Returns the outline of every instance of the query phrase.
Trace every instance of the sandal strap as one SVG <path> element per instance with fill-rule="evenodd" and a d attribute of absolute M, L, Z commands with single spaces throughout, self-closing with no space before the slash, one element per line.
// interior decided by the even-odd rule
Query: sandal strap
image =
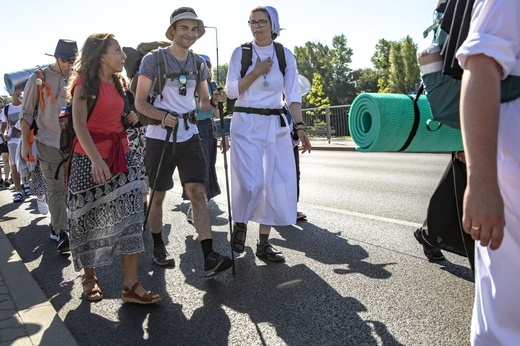
<path fill-rule="evenodd" d="M 129 289 L 126 287 L 123 288 L 123 292 L 126 294 L 134 294 L 138 295 L 135 292 L 136 289 L 141 285 L 140 281 L 136 281 L 133 286 Z"/>
<path fill-rule="evenodd" d="M 82 285 L 85 286 L 92 282 L 98 283 L 97 277 L 95 276 L 86 276 L 82 282 Z"/>
<path fill-rule="evenodd" d="M 277 249 L 273 247 L 270 243 L 267 243 L 264 247 L 264 253 L 277 254 L 282 254 L 282 252 L 277 250 Z M 268 253 L 267 249 L 270 248 L 270 250 Z"/>

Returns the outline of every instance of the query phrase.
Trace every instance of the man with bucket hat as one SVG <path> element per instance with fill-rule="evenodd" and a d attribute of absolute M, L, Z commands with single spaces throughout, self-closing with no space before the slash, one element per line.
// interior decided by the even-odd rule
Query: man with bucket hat
<path fill-rule="evenodd" d="M 233 263 L 229 257 L 221 255 L 213 250 L 211 223 L 211 217 L 207 204 L 205 190 L 206 167 L 204 155 L 195 119 L 196 100 L 194 96 L 198 94 L 198 105 L 202 111 L 215 109 L 219 103 L 226 100 L 225 92 L 216 90 L 210 97 L 206 81 L 210 74 L 202 58 L 192 52 L 190 48 L 205 32 L 204 23 L 197 16 L 196 12 L 191 7 L 180 7 L 172 13 L 165 35 L 172 43 L 169 47 L 161 48 L 155 53 L 150 53 L 143 58 L 140 67 L 136 91 L 135 106 L 139 112 L 157 121 L 158 125 L 147 125 L 145 164 L 151 187 L 148 218 L 154 242 L 153 258 L 156 265 L 174 265 L 173 259 L 166 251 L 161 233 L 163 223 L 162 216 L 162 207 L 166 193 L 173 187 L 173 172 L 178 167 L 181 182 L 186 191 L 192 205 L 194 225 L 201 245 L 204 258 L 204 268 L 206 276 L 217 274 L 231 267 Z M 156 58 L 164 61 L 167 77 L 162 91 L 157 95 L 150 94 L 157 76 L 157 65 Z M 147 100 L 150 95 L 155 100 L 151 104 Z M 169 136 L 173 128 L 173 136 Z"/>
<path fill-rule="evenodd" d="M 30 151 L 29 138 L 30 127 L 35 121 L 38 129 L 34 139 L 37 149 L 37 153 L 45 183 L 47 187 L 47 201 L 51 218 L 51 229 L 50 238 L 56 240 L 59 253 L 69 252 L 69 247 L 66 202 L 65 164 L 61 168 L 55 180 L 55 174 L 61 162 L 68 156 L 60 150 L 60 130 L 59 117 L 61 108 L 66 106 L 68 79 L 78 52 L 76 41 L 65 39 L 59 39 L 54 54 L 45 54 L 55 57 L 55 62 L 33 73 L 30 77 L 25 87 L 21 126 L 22 132 L 22 145 L 21 154 L 24 159 L 28 160 Z"/>

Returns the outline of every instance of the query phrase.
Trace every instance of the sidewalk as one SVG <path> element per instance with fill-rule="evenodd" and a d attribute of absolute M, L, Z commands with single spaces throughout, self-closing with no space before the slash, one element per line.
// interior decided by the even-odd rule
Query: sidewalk
<path fill-rule="evenodd" d="M 27 269 L 0 226 L 0 345 L 78 345 L 53 307 Z"/>
<path fill-rule="evenodd" d="M 347 150 L 354 151 L 356 147 L 355 143 L 350 136 L 347 138 L 331 138 L 330 142 L 325 138 L 309 138 L 312 146 L 312 150 Z"/>
<path fill-rule="evenodd" d="M 78 345 L 52 305 L 30 273 L 5 234 L 4 230 L 0 226 L 0 346 L 9 345 Z M 311 138 L 312 150 L 355 150 L 355 143 L 350 139 L 331 139 L 330 143 L 325 139 L 317 139 Z"/>

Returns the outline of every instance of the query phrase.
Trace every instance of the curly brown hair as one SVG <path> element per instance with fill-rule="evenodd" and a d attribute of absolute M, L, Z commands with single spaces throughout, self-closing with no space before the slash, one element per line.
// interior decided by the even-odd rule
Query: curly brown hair
<path fill-rule="evenodd" d="M 100 81 L 98 75 L 101 64 L 101 57 L 108 52 L 107 51 L 110 44 L 115 38 L 114 34 L 104 33 L 96 33 L 88 36 L 81 50 L 80 57 L 76 63 L 76 68 L 72 73 L 68 87 L 68 97 L 69 101 L 72 99 L 71 90 L 75 80 L 79 74 L 83 77 L 83 89 L 80 98 L 85 99 L 96 98 L 98 93 Z M 124 96 L 124 80 L 120 73 L 115 73 L 113 74 L 115 85 L 121 96 Z"/>

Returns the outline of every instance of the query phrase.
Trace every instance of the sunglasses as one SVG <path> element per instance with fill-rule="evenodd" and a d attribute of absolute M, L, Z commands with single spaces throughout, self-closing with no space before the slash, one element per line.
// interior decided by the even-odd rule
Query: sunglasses
<path fill-rule="evenodd" d="M 248 23 L 249 26 L 252 27 L 256 26 L 260 27 L 264 27 L 269 23 L 271 23 L 267 20 L 258 20 L 260 21 L 253 20 L 249 20 Z"/>
<path fill-rule="evenodd" d="M 182 96 L 186 96 L 187 92 L 186 84 L 187 82 L 187 78 L 185 74 L 181 74 L 179 77 L 179 81 L 181 85 L 179 88 L 179 94 Z"/>
<path fill-rule="evenodd" d="M 61 63 L 65 63 L 74 64 L 75 60 L 76 59 L 67 59 L 59 58 L 59 60 Z"/>

